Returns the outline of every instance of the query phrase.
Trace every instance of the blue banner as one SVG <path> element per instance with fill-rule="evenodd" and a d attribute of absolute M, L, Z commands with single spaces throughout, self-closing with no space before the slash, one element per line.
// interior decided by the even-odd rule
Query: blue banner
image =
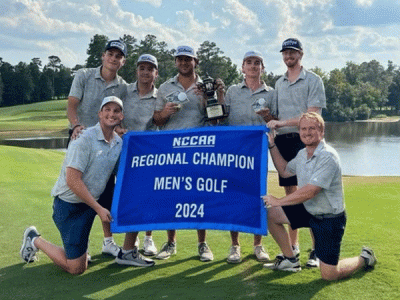
<path fill-rule="evenodd" d="M 114 220 L 111 224 L 111 232 L 127 232 L 172 229 L 206 229 L 229 230 L 267 235 L 266 211 L 260 196 L 266 194 L 266 188 L 268 164 L 267 147 L 268 141 L 266 133 L 269 129 L 263 126 L 221 127 L 214 126 L 184 130 L 149 132 L 129 132 L 125 135 L 111 212 Z"/>

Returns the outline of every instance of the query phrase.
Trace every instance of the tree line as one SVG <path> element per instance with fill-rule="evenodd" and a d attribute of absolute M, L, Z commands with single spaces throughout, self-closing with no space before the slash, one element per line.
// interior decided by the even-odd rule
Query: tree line
<path fill-rule="evenodd" d="M 327 108 L 323 113 L 326 120 L 331 121 L 346 121 L 368 119 L 374 113 L 393 113 L 398 114 L 400 110 L 400 68 L 389 61 L 386 68 L 377 61 L 373 60 L 359 64 L 347 62 L 345 67 L 333 70 L 327 73 L 317 66 L 311 70 L 321 76 L 325 86 L 327 101 Z M 21 62 L 14 66 L 0 59 L 0 106 L 9 106 L 32 103 L 54 99 L 66 99 L 75 73 L 79 69 L 85 67 L 97 67 L 101 65 L 101 58 L 105 45 L 109 38 L 104 35 L 95 34 L 91 39 L 87 51 L 87 57 L 84 65 L 77 65 L 72 68 L 65 67 L 58 56 L 49 56 L 47 65 L 42 65 L 40 58 L 33 58 L 29 64 Z M 147 35 L 143 40 L 139 41 L 131 35 L 124 35 L 120 39 L 126 43 L 128 50 L 125 66 L 120 69 L 119 74 L 128 82 L 134 82 L 136 78 L 136 61 L 141 54 L 146 53 L 152 54 L 157 57 L 159 65 L 159 74 L 156 84 L 158 86 L 168 79 L 176 75 L 174 59 L 175 49 L 169 49 L 167 43 L 157 40 L 155 35 Z M 239 70 L 241 66 L 236 66 L 217 46 L 214 42 L 204 41 L 196 51 L 200 62 L 197 71 L 201 77 L 208 75 L 214 78 L 221 78 L 227 86 L 240 82 L 244 78 Z M 261 76 L 267 85 L 274 87 L 276 80 L 282 75 L 276 75 L 271 72 Z"/>

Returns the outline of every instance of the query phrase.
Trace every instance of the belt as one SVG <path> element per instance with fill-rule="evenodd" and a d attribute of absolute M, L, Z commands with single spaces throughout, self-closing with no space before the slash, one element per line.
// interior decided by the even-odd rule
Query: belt
<path fill-rule="evenodd" d="M 297 138 L 299 137 L 299 133 L 293 132 L 295 133 L 289 133 L 277 135 L 277 137 L 293 138 Z"/>
<path fill-rule="evenodd" d="M 325 219 L 341 217 L 345 215 L 345 211 L 342 212 L 338 214 L 326 214 L 312 215 L 316 218 L 320 220 Z"/>

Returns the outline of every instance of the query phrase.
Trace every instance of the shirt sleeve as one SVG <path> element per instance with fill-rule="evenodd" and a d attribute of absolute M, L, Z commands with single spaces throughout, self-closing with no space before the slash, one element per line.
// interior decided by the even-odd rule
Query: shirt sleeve
<path fill-rule="evenodd" d="M 90 143 L 86 139 L 82 137 L 83 133 L 75 140 L 70 143 L 66 156 L 66 167 L 73 168 L 83 173 L 85 172 L 90 161 L 90 154 L 91 152 L 90 147 Z"/>
<path fill-rule="evenodd" d="M 166 103 L 164 97 L 164 90 L 161 85 L 161 87 L 158 90 L 157 94 L 157 98 L 155 102 L 155 111 L 159 111 L 163 110 L 164 107 Z"/>
<path fill-rule="evenodd" d="M 76 72 L 76 73 L 72 83 L 69 95 L 69 97 L 74 97 L 80 100 L 83 98 L 84 90 L 85 69 L 81 69 Z"/>
<path fill-rule="evenodd" d="M 315 107 L 326 108 L 326 98 L 324 86 L 322 79 L 318 76 L 314 75 L 310 81 L 309 89 L 308 102 L 308 108 L 311 107 Z M 308 76 L 312 76 L 309 73 Z"/>

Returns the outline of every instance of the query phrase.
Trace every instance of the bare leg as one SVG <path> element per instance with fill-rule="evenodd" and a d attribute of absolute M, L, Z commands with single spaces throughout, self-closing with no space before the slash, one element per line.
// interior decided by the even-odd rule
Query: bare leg
<path fill-rule="evenodd" d="M 254 244 L 252 245 L 256 246 L 260 246 L 262 243 L 262 236 L 260 235 L 254 235 Z"/>
<path fill-rule="evenodd" d="M 289 224 L 289 221 L 286 216 L 282 208 L 280 207 L 273 207 L 268 210 L 268 227 L 269 231 L 276 242 L 283 252 L 284 256 L 289 257 L 294 257 L 293 251 L 290 242 L 289 236 L 283 224 Z"/>
<path fill-rule="evenodd" d="M 338 265 L 329 265 L 324 263 L 320 260 L 320 270 L 322 279 L 330 281 L 335 280 L 342 279 L 348 277 L 365 266 L 365 260 L 359 256 L 357 257 L 343 259 L 339 261 Z"/>
<path fill-rule="evenodd" d="M 123 250 L 132 250 L 135 246 L 136 239 L 138 235 L 138 232 L 128 232 L 130 233 L 126 233 L 123 246 Z"/>
<path fill-rule="evenodd" d="M 299 246 L 299 234 L 297 229 L 295 230 L 292 229 L 290 225 L 289 226 L 289 232 L 290 242 L 292 246 Z M 292 194 L 293 193 L 297 190 L 297 186 L 284 186 L 286 195 Z"/>
<path fill-rule="evenodd" d="M 110 237 L 112 237 L 111 229 L 110 227 L 110 223 L 106 222 L 102 222 L 103 231 L 104 235 L 105 238 Z"/>
<path fill-rule="evenodd" d="M 67 272 L 73 274 L 82 274 L 87 268 L 87 253 L 84 253 L 80 258 L 70 260 L 66 256 L 64 249 L 51 243 L 47 241 L 41 237 L 37 237 L 34 241 L 34 246 L 43 251 L 56 265 L 60 267 Z"/>
<path fill-rule="evenodd" d="M 231 239 L 233 247 L 234 246 L 238 246 L 240 245 L 239 242 L 239 232 L 234 231 L 230 231 Z"/>
<path fill-rule="evenodd" d="M 167 230 L 167 232 L 168 242 L 173 243 L 176 241 L 176 230 Z"/>
<path fill-rule="evenodd" d="M 206 240 L 206 230 L 197 230 L 198 239 L 198 243 L 204 243 Z"/>

